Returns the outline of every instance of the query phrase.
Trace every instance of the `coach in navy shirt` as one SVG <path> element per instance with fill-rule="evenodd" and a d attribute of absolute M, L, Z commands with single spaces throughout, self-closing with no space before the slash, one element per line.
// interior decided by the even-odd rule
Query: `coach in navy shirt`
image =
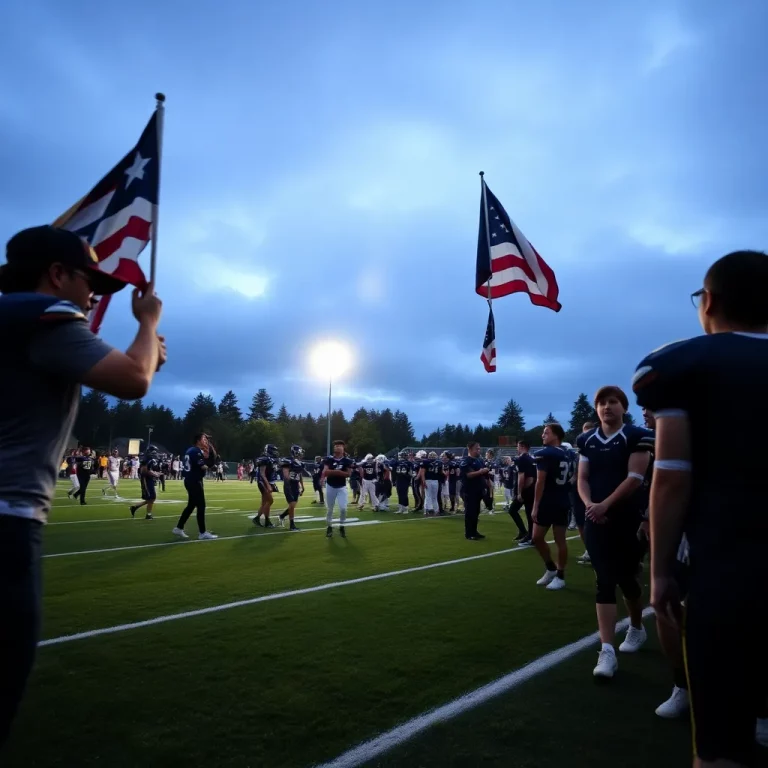
<path fill-rule="evenodd" d="M 480 444 L 476 442 L 470 442 L 467 447 L 468 455 L 461 460 L 460 473 L 462 481 L 462 489 L 465 499 L 465 538 L 469 540 L 480 540 L 486 538 L 477 529 L 481 503 L 486 492 L 488 477 L 490 470 L 480 456 Z"/>

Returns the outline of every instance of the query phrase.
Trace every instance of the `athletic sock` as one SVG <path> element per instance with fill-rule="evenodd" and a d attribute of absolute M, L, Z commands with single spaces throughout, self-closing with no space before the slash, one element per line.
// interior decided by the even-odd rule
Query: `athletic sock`
<path fill-rule="evenodd" d="M 556 571 L 557 569 L 555 563 L 550 560 L 546 562 L 546 567 L 547 571 Z"/>
<path fill-rule="evenodd" d="M 563 580 L 565 579 L 565 574 L 564 569 L 558 569 L 557 572 L 557 577 Z"/>

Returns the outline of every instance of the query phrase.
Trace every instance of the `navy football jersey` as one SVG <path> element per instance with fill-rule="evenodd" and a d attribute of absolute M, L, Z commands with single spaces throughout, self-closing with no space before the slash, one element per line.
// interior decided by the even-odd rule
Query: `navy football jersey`
<path fill-rule="evenodd" d="M 691 490 L 686 527 L 692 562 L 703 552 L 702 560 L 732 558 L 740 569 L 752 559 L 761 560 L 768 533 L 768 516 L 766 512 L 766 468 L 768 464 L 768 442 L 764 439 L 768 418 L 765 396 L 768 391 L 768 334 L 731 332 L 701 336 L 667 345 L 651 353 L 639 365 L 632 381 L 638 404 L 659 415 L 668 410 L 687 413 L 690 430 L 691 456 Z M 723 535 L 723 524 L 728 525 L 728 535 Z"/>
<path fill-rule="evenodd" d="M 294 483 L 298 483 L 301 481 L 303 474 L 303 462 L 293 457 L 285 457 L 280 460 L 280 479 L 284 479 L 283 470 L 288 470 L 288 480 Z"/>
<path fill-rule="evenodd" d="M 323 463 L 314 463 L 312 466 L 312 477 L 318 479 L 322 473 L 323 467 Z"/>
<path fill-rule="evenodd" d="M 570 506 L 569 490 L 573 469 L 573 462 L 567 450 L 560 447 L 545 446 L 533 456 L 538 471 L 546 472 L 544 491 L 539 504 L 543 507 L 562 509 Z"/>
<path fill-rule="evenodd" d="M 533 459 L 529 453 L 521 453 L 514 460 L 516 468 L 518 472 L 518 483 L 524 477 L 533 479 L 533 484 L 529 486 L 530 490 L 534 487 L 537 475 L 536 465 Z"/>
<path fill-rule="evenodd" d="M 256 460 L 255 465 L 256 472 L 259 482 L 263 482 L 263 476 L 265 476 L 267 482 L 271 483 L 275 481 L 277 472 L 277 460 L 265 455 L 262 455 Z M 262 474 L 262 468 L 264 468 L 264 472 Z"/>
<path fill-rule="evenodd" d="M 449 480 L 451 484 L 455 484 L 460 477 L 461 467 L 461 461 L 455 460 L 455 459 L 450 461 L 448 465 L 449 473 Z"/>
<path fill-rule="evenodd" d="M 614 434 L 606 436 L 600 426 L 582 434 L 577 439 L 581 462 L 589 462 L 589 480 L 590 496 L 593 503 L 597 503 L 607 499 L 627 477 L 629 458 L 633 452 L 653 452 L 654 438 L 653 432 L 643 427 L 625 424 Z M 641 488 L 633 494 L 607 511 L 609 517 L 616 512 L 616 507 L 639 509 L 642 505 Z"/>
<path fill-rule="evenodd" d="M 354 465 L 354 461 L 350 458 L 346 456 L 339 458 L 328 456 L 323 461 L 323 466 L 331 470 L 345 471 L 350 470 Z M 326 476 L 326 484 L 334 488 L 342 488 L 346 486 L 346 478 L 335 476 Z"/>
<path fill-rule="evenodd" d="M 94 456 L 86 456 L 77 456 L 76 459 L 77 468 L 77 472 L 82 473 L 87 473 L 91 472 L 94 466 Z"/>
<path fill-rule="evenodd" d="M 374 461 L 365 461 L 359 464 L 363 480 L 375 481 L 377 473 L 376 464 Z"/>
<path fill-rule="evenodd" d="M 514 465 L 502 465 L 501 472 L 501 480 L 505 488 L 512 490 L 514 490 L 516 485 L 516 470 Z"/>
<path fill-rule="evenodd" d="M 193 446 L 186 451 L 184 457 L 184 470 L 185 478 L 194 481 L 202 481 L 206 474 L 208 466 L 208 460 L 206 460 L 202 451 L 199 447 Z"/>
<path fill-rule="evenodd" d="M 434 459 L 430 459 L 422 460 L 420 465 L 425 471 L 425 480 L 439 480 L 442 473 L 442 462 L 436 458 Z"/>
<path fill-rule="evenodd" d="M 397 460 L 392 467 L 394 478 L 397 483 L 402 485 L 406 485 L 410 482 L 412 471 L 412 466 L 410 461 L 404 460 Z"/>
<path fill-rule="evenodd" d="M 385 480 L 387 476 L 387 473 L 391 473 L 391 468 L 388 462 L 382 462 L 377 465 L 377 480 L 381 481 Z"/>
<path fill-rule="evenodd" d="M 160 463 L 158 459 L 154 458 L 143 458 L 140 464 L 139 478 L 142 489 L 154 487 L 156 480 L 156 478 L 151 475 L 145 474 L 141 469 L 145 469 L 150 472 L 160 472 Z"/>

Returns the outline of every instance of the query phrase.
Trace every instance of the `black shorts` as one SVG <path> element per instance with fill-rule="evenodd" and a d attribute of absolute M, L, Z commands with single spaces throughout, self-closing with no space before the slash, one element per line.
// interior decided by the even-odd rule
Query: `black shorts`
<path fill-rule="evenodd" d="M 725 759 L 744 765 L 760 765 L 755 744 L 755 718 L 764 709 L 768 687 L 768 655 L 765 651 L 765 632 L 768 625 L 768 585 L 763 566 L 745 568 L 742 562 L 724 569 L 714 556 L 707 557 L 699 569 L 693 560 L 690 569 L 690 588 L 687 599 L 684 637 L 686 670 L 688 676 L 696 756 L 705 761 Z"/>
<path fill-rule="evenodd" d="M 565 507 L 548 507 L 540 507 L 538 511 L 536 524 L 543 527 L 557 526 L 566 527 L 568 524 L 569 512 L 569 508 Z"/>
<path fill-rule="evenodd" d="M 313 476 L 312 478 L 313 486 L 313 490 L 316 491 L 320 490 L 320 476 Z"/>
<path fill-rule="evenodd" d="M 156 493 L 156 489 L 154 481 L 145 480 L 141 485 L 142 489 L 141 498 L 145 501 L 154 501 L 157 497 Z"/>
<path fill-rule="evenodd" d="M 359 480 L 350 478 L 349 485 L 350 485 L 350 489 L 354 492 L 358 491 L 360 487 L 360 482 Z"/>
<path fill-rule="evenodd" d="M 283 491 L 287 504 L 298 502 L 299 498 L 299 491 L 300 489 L 298 481 L 289 481 L 283 483 Z"/>

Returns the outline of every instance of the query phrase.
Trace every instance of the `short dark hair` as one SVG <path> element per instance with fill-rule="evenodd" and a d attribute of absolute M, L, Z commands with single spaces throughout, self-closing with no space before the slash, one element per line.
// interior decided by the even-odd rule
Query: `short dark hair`
<path fill-rule="evenodd" d="M 338 439 L 340 440 L 337 440 L 333 441 L 332 446 L 335 447 L 340 445 L 342 446 L 346 446 L 346 445 L 345 441 Z"/>
<path fill-rule="evenodd" d="M 525 440 L 520 439 L 522 440 L 518 440 L 517 444 L 518 446 L 522 446 L 528 449 L 530 448 L 530 443 Z"/>
<path fill-rule="evenodd" d="M 621 388 L 615 385 L 605 385 L 596 392 L 594 399 L 594 407 L 596 408 L 599 402 L 605 400 L 610 397 L 615 397 L 622 405 L 626 412 L 628 409 L 628 400 L 627 396 Z"/>
<path fill-rule="evenodd" d="M 715 308 L 724 319 L 749 327 L 768 325 L 768 254 L 758 251 L 744 250 L 730 253 L 722 257 L 709 267 L 704 279 L 704 286 L 712 295 Z"/>
<path fill-rule="evenodd" d="M 475 447 L 480 445 L 480 443 L 476 441 L 470 441 L 467 445 L 467 450 L 471 450 Z"/>
<path fill-rule="evenodd" d="M 554 422 L 550 422 L 544 425 L 544 426 L 549 428 L 558 438 L 562 442 L 565 437 L 565 432 L 563 428 L 559 423 Z"/>
<path fill-rule="evenodd" d="M 595 428 L 595 426 L 594 422 L 590 421 L 586 421 L 582 426 L 582 430 L 590 430 Z"/>
<path fill-rule="evenodd" d="M 200 433 L 196 433 L 193 438 L 193 445 L 196 445 L 202 438 L 207 436 L 206 433 L 202 432 Z"/>

